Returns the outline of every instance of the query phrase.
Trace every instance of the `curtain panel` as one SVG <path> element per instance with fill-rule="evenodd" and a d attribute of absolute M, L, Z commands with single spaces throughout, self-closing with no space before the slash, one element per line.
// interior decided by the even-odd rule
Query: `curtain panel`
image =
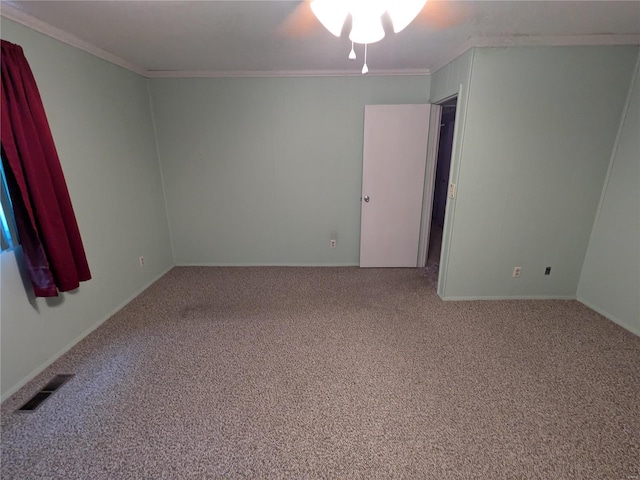
<path fill-rule="evenodd" d="M 79 282 L 89 280 L 91 276 L 80 234 L 63 173 L 36 82 L 21 47 L 6 41 L 1 40 L 1 101 L 0 138 L 2 160 L 13 206 L 17 230 L 35 295 L 39 297 L 51 297 L 63 292 L 78 288 Z"/>

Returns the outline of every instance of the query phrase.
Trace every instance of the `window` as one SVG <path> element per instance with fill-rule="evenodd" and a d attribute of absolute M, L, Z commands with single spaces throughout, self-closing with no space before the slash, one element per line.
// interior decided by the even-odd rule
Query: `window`
<path fill-rule="evenodd" d="M 13 248 L 19 244 L 17 234 L 11 201 L 9 194 L 3 163 L 0 160 L 0 172 L 1 176 L 0 183 L 0 228 L 1 232 L 0 243 L 0 251 L 4 251 Z"/>

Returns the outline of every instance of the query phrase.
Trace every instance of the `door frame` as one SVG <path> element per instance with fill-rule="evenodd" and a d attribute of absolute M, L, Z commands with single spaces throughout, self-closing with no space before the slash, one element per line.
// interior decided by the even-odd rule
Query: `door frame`
<path fill-rule="evenodd" d="M 425 183 L 423 189 L 423 203 L 420 235 L 418 255 L 418 268 L 426 266 L 428 252 L 435 182 L 435 178 L 441 123 L 442 108 L 441 104 L 432 104 L 432 108 L 429 125 L 428 142 L 425 172 Z"/>

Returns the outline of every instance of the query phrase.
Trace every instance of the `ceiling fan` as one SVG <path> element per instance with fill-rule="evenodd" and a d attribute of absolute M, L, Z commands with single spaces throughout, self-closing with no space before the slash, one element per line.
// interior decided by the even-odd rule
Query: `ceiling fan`
<path fill-rule="evenodd" d="M 454 8 L 452 2 L 437 0 L 307 0 L 299 4 L 281 26 L 281 33 L 291 37 L 302 37 L 318 34 L 324 30 L 339 38 L 348 32 L 348 36 L 352 43 L 349 59 L 356 59 L 353 43 L 365 45 L 365 60 L 362 72 L 364 75 L 369 71 L 366 63 L 367 45 L 382 40 L 387 32 L 399 33 L 412 23 L 431 30 L 441 30 L 456 25 L 463 20 L 462 10 Z"/>

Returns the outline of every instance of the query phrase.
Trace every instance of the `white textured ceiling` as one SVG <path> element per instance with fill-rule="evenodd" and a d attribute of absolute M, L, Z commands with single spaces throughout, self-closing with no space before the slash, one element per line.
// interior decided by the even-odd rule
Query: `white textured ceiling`
<path fill-rule="evenodd" d="M 321 27 L 309 13 L 308 5 L 298 1 L 272 0 L 252 1 L 2 1 L 0 13 L 27 24 L 33 18 L 59 29 L 153 74 L 159 72 L 199 72 L 211 74 L 299 72 L 303 73 L 359 72 L 362 56 L 354 63 L 347 59 L 350 43 L 345 32 L 341 38 L 336 38 Z M 595 44 L 600 39 L 605 43 L 636 43 L 640 37 L 640 1 L 471 1 L 429 0 L 420 17 L 404 31 L 397 34 L 390 33 L 380 42 L 369 46 L 368 62 L 371 73 L 423 71 L 432 70 L 472 40 L 477 44 Z"/>

